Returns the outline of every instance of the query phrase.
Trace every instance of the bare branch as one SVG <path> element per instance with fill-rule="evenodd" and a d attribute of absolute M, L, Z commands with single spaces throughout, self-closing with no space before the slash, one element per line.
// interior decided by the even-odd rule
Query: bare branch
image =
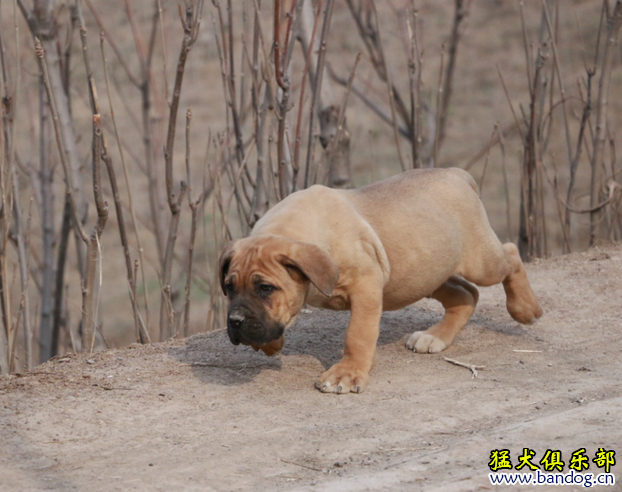
<path fill-rule="evenodd" d="M 471 4 L 471 0 L 455 0 L 455 7 L 453 24 L 449 43 L 447 68 L 444 77 L 441 102 L 440 107 L 436 110 L 440 113 L 439 120 L 439 128 L 438 132 L 439 138 L 439 148 L 445 138 L 446 131 L 447 115 L 453 90 L 453 84 L 455 67 L 457 56 L 457 51 L 463 28 L 463 23 L 468 16 Z"/>
<path fill-rule="evenodd" d="M 47 64 L 44 54 L 44 50 L 38 38 L 35 43 L 35 48 L 39 61 L 43 77 L 44 84 L 46 88 L 52 116 L 60 158 L 64 170 L 67 192 L 71 205 L 72 214 L 74 221 L 74 225 L 81 239 L 88 245 L 89 239 L 82 226 L 81 218 L 77 208 L 75 195 L 76 189 L 74 185 L 74 177 L 70 168 L 65 147 L 65 140 L 62 133 L 63 132 L 54 93 L 51 86 Z"/>
<path fill-rule="evenodd" d="M 101 177 L 102 141 L 100 115 L 96 113 L 93 117 L 93 144 L 92 148 L 93 160 L 92 166 L 93 170 L 93 188 L 98 217 L 97 222 L 92 232 L 87 245 L 87 251 L 86 274 L 83 282 L 82 325 L 82 349 L 93 352 L 96 325 L 97 321 L 94 312 L 96 267 L 100 257 L 99 248 L 99 240 L 106 224 L 108 213 L 107 203 L 103 199 L 101 187 Z"/>
<path fill-rule="evenodd" d="M 607 113 L 614 51 L 622 21 L 622 0 L 617 0 L 612 14 L 607 20 L 607 38 L 604 50 L 602 62 L 598 96 L 596 104 L 596 130 L 593 142 L 594 151 L 591 164 L 592 168 L 591 185 L 591 205 L 592 211 L 590 215 L 590 245 L 594 244 L 598 235 L 598 225 L 600 221 L 600 210 L 597 206 L 601 199 L 604 152 L 607 130 Z"/>
<path fill-rule="evenodd" d="M 320 94 L 326 55 L 326 42 L 332 16 L 334 5 L 334 0 L 327 0 L 326 11 L 320 41 L 320 47 L 315 77 L 314 90 L 311 105 L 309 120 L 309 129 L 308 146 L 305 173 L 304 187 L 306 188 L 310 185 L 311 167 L 313 159 L 314 140 L 313 142 L 314 121 Z"/>
<path fill-rule="evenodd" d="M 297 186 L 297 179 L 299 171 L 299 155 L 301 139 L 301 129 L 304 97 L 307 77 L 309 71 L 315 38 L 322 5 L 322 0 L 318 0 L 317 11 L 315 15 L 311 37 L 307 49 L 304 68 L 302 73 L 297 122 L 295 138 L 293 165 L 292 187 L 292 191 L 295 191 Z M 327 68 L 330 70 L 330 65 L 327 64 Z"/>

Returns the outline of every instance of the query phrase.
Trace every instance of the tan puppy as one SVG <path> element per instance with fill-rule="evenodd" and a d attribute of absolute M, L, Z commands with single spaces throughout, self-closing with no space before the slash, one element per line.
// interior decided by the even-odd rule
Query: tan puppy
<path fill-rule="evenodd" d="M 530 324 L 542 315 L 542 309 L 530 286 L 516 246 L 510 243 L 502 245 L 492 230 L 479 197 L 476 183 L 468 173 L 459 169 L 431 169 L 410 171 L 357 190 L 336 190 L 317 185 L 289 196 L 274 207 L 256 224 L 248 238 L 228 243 L 220 257 L 220 277 L 223 290 L 230 299 L 228 334 L 234 344 L 244 343 L 273 356 L 284 344 L 283 334 L 305 304 L 336 310 L 351 310 L 342 360 L 323 374 L 317 386 L 321 391 L 338 393 L 363 392 L 373 365 L 382 311 L 400 309 L 425 297 L 439 299 L 446 311 L 440 322 L 423 332 L 414 332 L 406 346 L 417 353 L 437 353 L 448 347 L 473 313 L 478 299 L 478 292 L 474 285 L 488 286 L 502 282 L 507 296 L 507 310 L 519 323 Z"/>

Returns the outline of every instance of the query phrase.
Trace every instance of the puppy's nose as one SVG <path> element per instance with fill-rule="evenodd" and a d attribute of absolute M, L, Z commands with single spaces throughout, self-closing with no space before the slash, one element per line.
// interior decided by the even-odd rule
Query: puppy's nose
<path fill-rule="evenodd" d="M 228 320 L 231 326 L 236 328 L 238 327 L 245 321 L 246 317 L 242 314 L 239 312 L 233 312 L 228 315 Z"/>

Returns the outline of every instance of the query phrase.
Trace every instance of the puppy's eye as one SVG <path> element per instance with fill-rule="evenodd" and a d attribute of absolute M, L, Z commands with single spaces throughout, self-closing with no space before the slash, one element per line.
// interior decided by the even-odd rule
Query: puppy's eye
<path fill-rule="evenodd" d="M 235 293 L 235 288 L 233 282 L 230 282 L 225 285 L 225 286 L 227 293 L 228 296 L 230 296 Z"/>
<path fill-rule="evenodd" d="M 258 296 L 262 298 L 266 298 L 271 295 L 276 288 L 276 287 L 272 285 L 263 283 L 258 285 L 257 290 Z"/>

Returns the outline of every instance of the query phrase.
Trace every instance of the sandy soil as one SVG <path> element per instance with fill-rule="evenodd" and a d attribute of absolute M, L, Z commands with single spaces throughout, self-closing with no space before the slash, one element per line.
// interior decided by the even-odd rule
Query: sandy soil
<path fill-rule="evenodd" d="M 547 313 L 533 328 L 515 324 L 505 310 L 502 288 L 483 289 L 477 313 L 452 347 L 440 355 L 419 355 L 405 350 L 404 343 L 411 331 L 424 329 L 440 318 L 440 305 L 428 300 L 401 311 L 385 314 L 372 381 L 364 394 L 341 396 L 321 394 L 312 385 L 323 369 L 339 359 L 347 314 L 316 310 L 302 315 L 288 334 L 284 351 L 279 358 L 269 358 L 246 347 L 233 347 L 223 331 L 151 346 L 136 346 L 89 355 L 68 354 L 20 375 L 0 377 L 0 490 L 7 491 L 72 490 L 106 491 L 110 490 L 323 491 L 457 491 L 494 490 L 487 477 L 491 449 L 509 449 L 514 460 L 525 446 L 535 451 L 538 462 L 547 449 L 561 450 L 567 464 L 572 452 L 584 446 L 591 458 L 599 446 L 622 454 L 622 339 L 622 243 L 528 265 L 529 275 Z M 474 379 L 468 369 L 447 363 L 444 356 L 484 367 Z M 611 470 L 622 480 L 619 464 Z M 565 486 L 563 490 L 580 490 L 579 486 Z M 600 472 L 592 463 L 589 472 Z M 622 490 L 619 484 L 607 490 Z M 545 485 L 534 490 L 554 489 Z"/>

